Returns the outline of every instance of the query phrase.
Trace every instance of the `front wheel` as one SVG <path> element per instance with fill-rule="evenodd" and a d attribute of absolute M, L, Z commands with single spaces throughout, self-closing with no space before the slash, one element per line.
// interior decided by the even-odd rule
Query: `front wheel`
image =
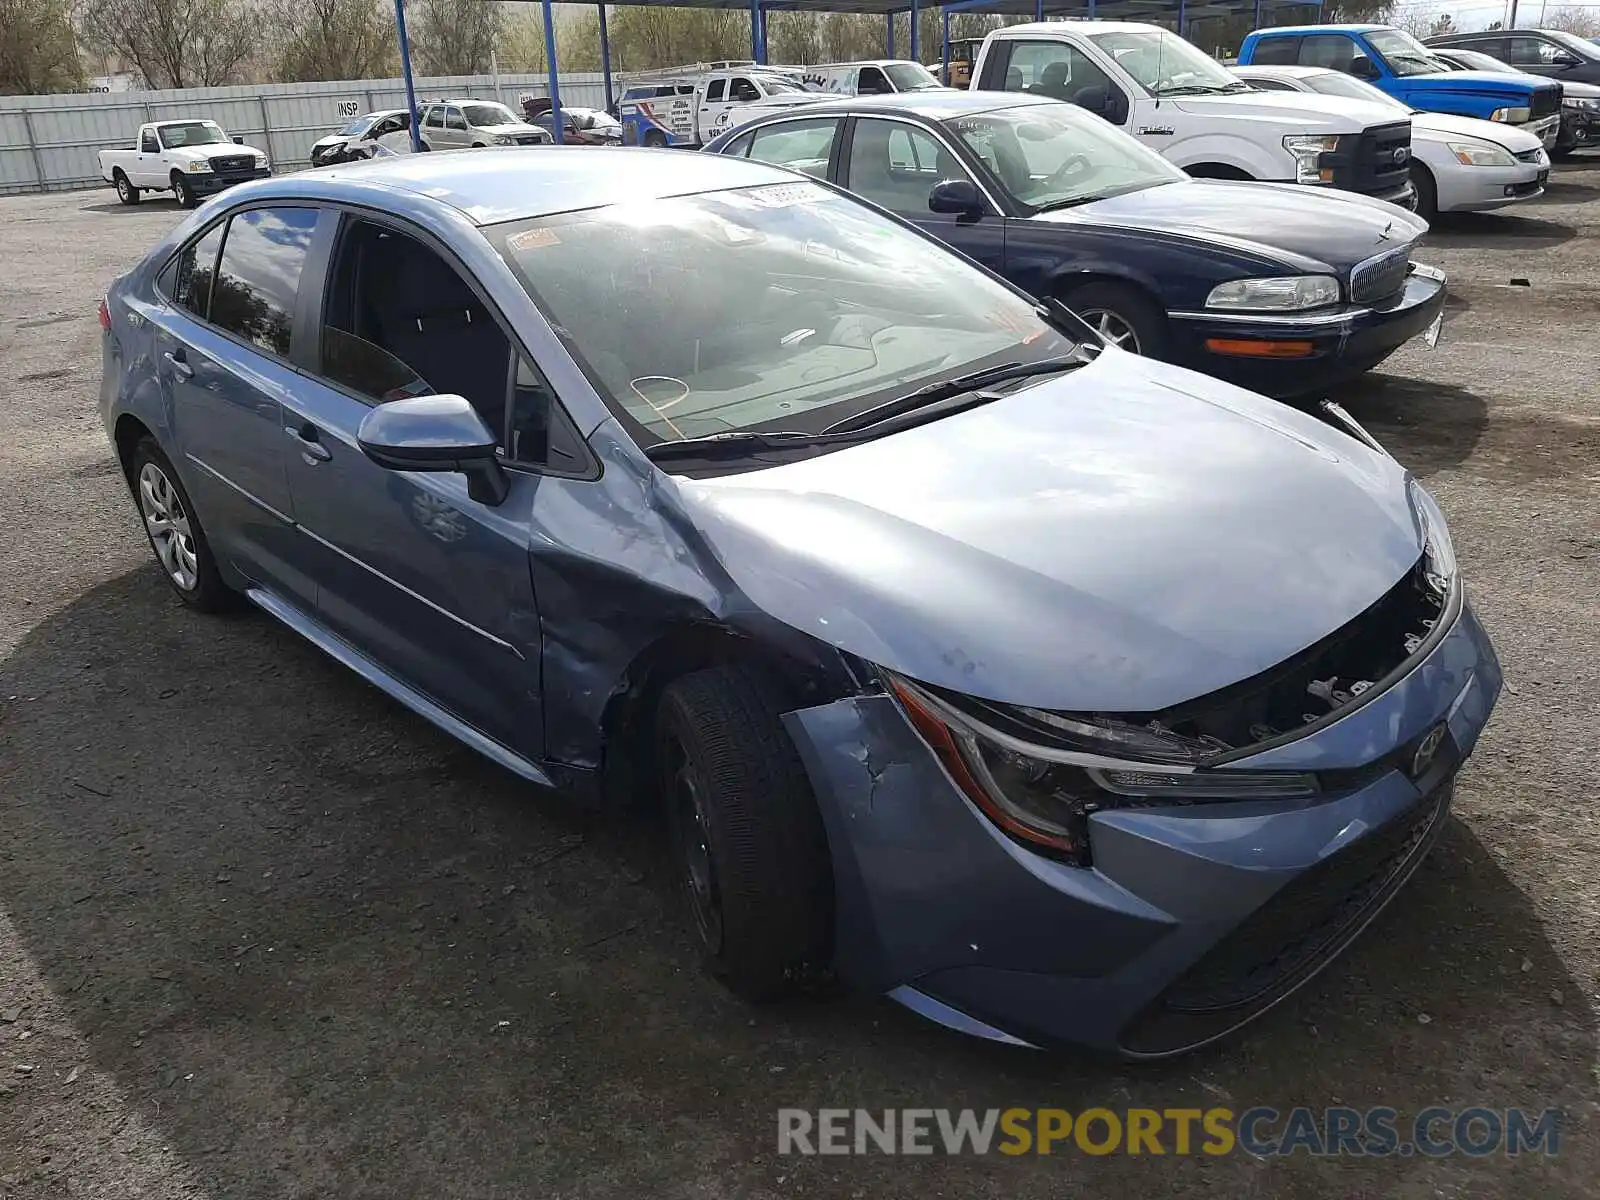
<path fill-rule="evenodd" d="M 139 203 L 141 199 L 140 189 L 134 187 L 123 172 L 120 169 L 114 172 L 114 181 L 119 200 L 122 204 L 131 206 Z"/>
<path fill-rule="evenodd" d="M 1431 172 L 1422 164 L 1412 163 L 1410 170 L 1410 175 L 1416 194 L 1416 214 L 1431 223 L 1438 218 L 1437 186 Z"/>
<path fill-rule="evenodd" d="M 1097 331 L 1106 342 L 1128 352 L 1154 358 L 1164 358 L 1171 340 L 1165 313 L 1148 295 L 1132 285 L 1107 282 L 1095 282 L 1073 289 L 1062 296 L 1063 303 Z"/>
<path fill-rule="evenodd" d="M 752 666 L 728 665 L 704 669 L 676 680 L 663 692 L 656 727 L 656 760 L 679 872 L 706 963 L 732 990 L 750 1000 L 769 1000 L 802 992 L 825 976 L 831 954 L 833 890 L 825 832 L 803 765 L 778 716 L 786 709 L 773 682 Z"/>
<path fill-rule="evenodd" d="M 197 205 L 198 201 L 196 195 L 184 176 L 174 171 L 172 178 L 172 186 L 175 197 L 182 208 L 191 209 Z"/>

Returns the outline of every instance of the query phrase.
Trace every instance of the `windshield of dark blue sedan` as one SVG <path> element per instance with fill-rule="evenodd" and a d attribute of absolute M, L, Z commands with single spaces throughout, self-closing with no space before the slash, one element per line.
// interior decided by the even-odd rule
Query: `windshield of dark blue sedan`
<path fill-rule="evenodd" d="M 926 384 L 1007 362 L 1028 362 L 1068 354 L 1074 344 L 1041 317 L 1031 302 L 918 234 L 820 185 L 798 182 L 617 205 L 497 226 L 490 236 L 613 411 L 644 445 L 744 430 L 815 432 L 836 421 Z"/>
<path fill-rule="evenodd" d="M 946 123 L 984 164 L 997 183 L 1016 201 L 1039 210 L 1060 207 L 1186 179 L 1187 175 L 1158 154 L 1101 119 L 1075 106 L 1063 104 L 1031 104 L 952 119 Z"/>

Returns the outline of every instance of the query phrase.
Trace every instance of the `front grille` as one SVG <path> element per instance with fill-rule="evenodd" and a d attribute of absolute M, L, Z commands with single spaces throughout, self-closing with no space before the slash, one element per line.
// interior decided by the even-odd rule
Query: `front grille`
<path fill-rule="evenodd" d="M 1534 91 L 1530 103 L 1531 119 L 1536 120 L 1556 113 L 1560 105 L 1561 93 L 1560 88 L 1545 88 Z"/>
<path fill-rule="evenodd" d="M 1516 153 L 1515 157 L 1519 160 L 1528 163 L 1538 163 L 1541 159 L 1544 153 L 1542 148 L 1537 147 L 1522 152 Z"/>
<path fill-rule="evenodd" d="M 515 140 L 518 145 L 535 145 L 542 144 L 546 141 L 541 135 L 535 134 L 529 134 L 525 135 L 518 135 Z"/>
<path fill-rule="evenodd" d="M 1391 297 L 1403 290 L 1410 268 L 1410 246 L 1404 246 L 1366 260 L 1356 266 L 1351 273 L 1350 295 L 1353 303 L 1375 303 Z"/>
<path fill-rule="evenodd" d="M 213 170 L 217 172 L 233 172 L 253 170 L 255 165 L 255 155 L 229 155 L 212 157 L 210 161 Z"/>
<path fill-rule="evenodd" d="M 1339 138 L 1339 149 L 1334 152 L 1333 183 L 1335 187 L 1370 195 L 1386 195 L 1404 187 L 1409 179 L 1411 136 L 1410 121 L 1372 127 L 1358 135 L 1345 135 Z"/>
<path fill-rule="evenodd" d="M 1343 949 L 1398 889 L 1427 852 L 1448 808 L 1453 782 L 1447 776 L 1426 800 L 1326 859 L 1289 883 L 1181 976 L 1122 1036 L 1123 1047 L 1135 1054 L 1172 1053 L 1225 1033 L 1275 1003 Z"/>

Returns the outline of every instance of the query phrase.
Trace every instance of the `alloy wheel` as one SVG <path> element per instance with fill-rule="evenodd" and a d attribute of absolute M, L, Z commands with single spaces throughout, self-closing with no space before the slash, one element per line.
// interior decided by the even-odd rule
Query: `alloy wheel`
<path fill-rule="evenodd" d="M 682 745 L 674 740 L 670 744 L 669 774 L 670 802 L 674 832 L 679 848 L 685 888 L 695 920 L 696 930 L 708 952 L 716 955 L 721 950 L 723 938 L 721 899 L 710 847 L 703 788 L 697 771 Z"/>
<path fill-rule="evenodd" d="M 199 578 L 197 551 L 190 521 L 177 491 L 164 471 L 155 463 L 146 461 L 140 472 L 138 487 L 139 503 L 152 546 L 172 582 L 182 591 L 189 592 L 196 588 Z"/>
<path fill-rule="evenodd" d="M 1130 353 L 1139 354 L 1141 350 L 1137 332 L 1129 321 L 1114 311 L 1099 309 L 1085 309 L 1078 314 L 1084 321 L 1096 329 L 1106 342 Z"/>

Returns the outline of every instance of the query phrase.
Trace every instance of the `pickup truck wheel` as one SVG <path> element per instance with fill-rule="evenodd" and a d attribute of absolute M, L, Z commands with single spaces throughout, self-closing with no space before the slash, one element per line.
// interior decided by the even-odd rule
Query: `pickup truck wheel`
<path fill-rule="evenodd" d="M 1431 172 L 1427 167 L 1414 161 L 1410 168 L 1410 176 L 1416 192 L 1416 214 L 1431 223 L 1438 218 L 1437 189 L 1436 184 Z"/>
<path fill-rule="evenodd" d="M 175 171 L 171 175 L 172 188 L 174 195 L 181 207 L 188 209 L 194 208 L 198 201 L 192 189 L 183 175 Z"/>
<path fill-rule="evenodd" d="M 667 144 L 667 139 L 664 133 L 659 130 L 650 130 L 644 135 L 643 142 L 644 146 L 652 148 L 664 148 Z"/>
<path fill-rule="evenodd" d="M 1170 339 L 1166 315 L 1149 296 L 1134 286 L 1110 282 L 1095 282 L 1067 291 L 1061 298 L 1063 303 L 1087 323 L 1096 329 L 1106 341 L 1128 352 L 1158 359 L 1165 357 Z"/>
<path fill-rule="evenodd" d="M 805 992 L 825 980 L 831 954 L 833 884 L 825 831 L 805 770 L 778 716 L 786 707 L 772 679 L 748 664 L 727 664 L 694 672 L 672 682 L 662 694 L 655 730 L 656 766 L 673 842 L 674 857 L 708 969 L 738 994 L 754 1002 Z"/>
<path fill-rule="evenodd" d="M 120 203 L 131 206 L 138 204 L 142 198 L 140 190 L 132 186 L 124 172 L 120 168 L 114 171 L 114 182 Z"/>

